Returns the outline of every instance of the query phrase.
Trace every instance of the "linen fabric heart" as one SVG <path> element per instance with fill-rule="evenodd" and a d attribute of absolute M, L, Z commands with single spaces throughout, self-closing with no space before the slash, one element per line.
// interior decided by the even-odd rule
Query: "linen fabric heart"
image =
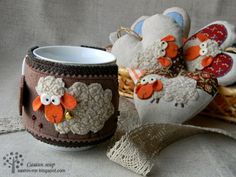
<path fill-rule="evenodd" d="M 185 71 L 181 73 L 177 76 L 170 75 L 163 72 L 158 71 L 156 72 L 149 72 L 141 77 L 136 85 L 134 92 L 134 100 L 136 108 L 138 112 L 139 116 L 143 123 L 182 123 L 187 120 L 191 118 L 197 114 L 205 108 L 213 99 L 217 92 L 217 79 L 209 73 L 200 71 L 196 72 L 191 72 Z"/>
<path fill-rule="evenodd" d="M 179 49 L 182 45 L 182 39 L 188 35 L 190 22 L 189 17 L 185 10 L 176 7 L 165 10 L 163 14 L 157 14 L 149 17 L 145 16 L 138 18 L 131 27 L 131 31 L 141 37 L 139 38 L 135 37 L 135 35 L 127 34 L 117 39 L 115 37 L 117 33 L 113 33 L 110 35 L 110 39 L 113 44 L 111 52 L 117 57 L 117 63 L 119 66 L 144 70 L 162 69 L 169 70 L 173 70 L 174 73 L 177 73 L 184 68 L 184 63 L 180 55 L 180 51 Z"/>
<path fill-rule="evenodd" d="M 232 84 L 236 82 L 236 55 L 228 52 L 223 51 L 228 47 L 231 46 L 236 40 L 235 27 L 231 24 L 225 21 L 216 21 L 206 26 L 189 38 L 186 42 L 183 47 L 184 58 L 186 62 L 187 68 L 189 71 L 193 71 L 200 70 L 212 73 L 216 76 L 220 85 L 224 86 Z"/>

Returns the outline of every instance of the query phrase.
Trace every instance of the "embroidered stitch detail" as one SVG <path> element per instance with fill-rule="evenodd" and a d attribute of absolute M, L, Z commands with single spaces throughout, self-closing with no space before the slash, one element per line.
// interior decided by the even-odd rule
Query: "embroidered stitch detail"
<path fill-rule="evenodd" d="M 211 66 L 204 68 L 203 70 L 207 72 L 211 73 L 217 77 L 221 77 L 227 74 L 232 68 L 233 64 L 233 60 L 230 56 L 225 53 L 224 54 L 220 54 L 215 57 L 211 65 Z"/>
<path fill-rule="evenodd" d="M 189 100 L 193 100 L 195 101 L 198 99 L 199 95 L 198 91 L 197 90 L 197 82 L 194 80 L 187 77 L 181 76 L 167 80 L 165 85 L 166 89 L 165 90 L 165 94 L 163 98 L 166 102 L 170 102 L 173 101 L 175 102 L 175 106 L 179 106 L 183 107 L 187 104 Z"/>
<path fill-rule="evenodd" d="M 227 30 L 225 26 L 221 24 L 214 24 L 210 25 L 198 32 L 202 34 L 203 34 L 209 38 L 207 39 L 209 39 L 213 40 L 217 42 L 219 46 L 225 41 L 228 35 L 228 34 Z M 196 38 L 196 35 L 198 34 L 193 35 L 190 39 L 190 40 Z"/>

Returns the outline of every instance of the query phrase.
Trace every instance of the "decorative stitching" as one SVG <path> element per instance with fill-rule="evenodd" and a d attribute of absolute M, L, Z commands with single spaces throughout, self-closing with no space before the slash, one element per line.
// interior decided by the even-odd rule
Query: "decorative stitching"
<path fill-rule="evenodd" d="M 59 63 L 37 59 L 33 54 L 33 52 L 32 51 L 36 48 L 33 48 L 28 51 L 28 55 L 26 57 L 26 63 L 31 67 L 35 69 L 40 72 L 48 73 L 53 74 L 59 76 L 75 77 L 80 76 L 86 76 L 86 77 L 90 75 L 93 76 L 99 76 L 97 77 L 104 76 L 109 76 L 113 77 L 118 75 L 118 66 L 115 64 L 111 64 L 91 65 L 66 65 Z"/>

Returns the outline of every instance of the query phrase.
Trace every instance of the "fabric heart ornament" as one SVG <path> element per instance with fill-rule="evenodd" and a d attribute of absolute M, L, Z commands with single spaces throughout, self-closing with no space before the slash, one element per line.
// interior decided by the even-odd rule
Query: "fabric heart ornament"
<path fill-rule="evenodd" d="M 220 85 L 224 86 L 232 84 L 236 82 L 236 55 L 228 52 L 223 51 L 227 48 L 231 46 L 236 40 L 235 27 L 227 22 L 225 21 L 217 21 L 208 25 L 189 38 L 186 42 L 183 47 L 184 58 L 186 62 L 187 68 L 190 71 L 195 71 L 200 70 L 212 73 L 216 76 Z"/>
<path fill-rule="evenodd" d="M 190 22 L 189 17 L 185 10 L 176 7 L 165 10 L 162 14 L 156 14 L 152 16 L 143 16 L 136 20 L 129 29 L 125 28 L 122 30 L 128 33 L 116 39 L 117 33 L 111 33 L 110 39 L 113 44 L 111 51 L 117 58 L 117 64 L 122 67 L 138 69 L 145 71 L 159 69 L 170 70 L 174 72 L 172 73 L 177 73 L 184 69 L 184 62 L 181 56 L 181 50 L 180 48 L 183 44 L 183 38 L 187 37 L 189 32 L 189 28 Z"/>
<path fill-rule="evenodd" d="M 209 73 L 200 71 L 194 72 L 190 72 L 186 71 L 182 72 L 177 76 L 170 75 L 162 71 L 157 71 L 155 72 L 149 72 L 145 74 L 141 77 L 136 85 L 134 92 L 134 100 L 136 108 L 138 112 L 139 116 L 143 123 L 182 123 L 187 120 L 191 118 L 203 110 L 213 99 L 217 92 L 217 79 Z"/>

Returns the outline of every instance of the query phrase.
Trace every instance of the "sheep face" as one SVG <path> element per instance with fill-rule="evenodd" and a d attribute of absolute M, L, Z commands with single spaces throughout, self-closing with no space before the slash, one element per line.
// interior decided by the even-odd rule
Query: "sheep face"
<path fill-rule="evenodd" d="M 64 83 L 61 78 L 56 78 L 49 76 L 44 78 L 40 78 L 37 87 L 36 85 L 36 90 L 39 95 L 34 100 L 32 104 L 33 108 L 34 111 L 38 111 L 43 105 L 44 107 L 45 118 L 50 122 L 55 123 L 59 123 L 63 121 L 64 117 L 64 109 L 71 110 L 75 108 L 77 104 L 77 102 L 75 98 L 71 95 L 65 92 L 64 91 Z"/>
<path fill-rule="evenodd" d="M 148 99 L 155 93 L 153 92 L 158 92 L 162 90 L 163 89 L 163 85 L 162 81 L 158 79 L 158 78 L 154 76 L 156 75 L 150 75 L 152 76 L 147 76 L 142 78 L 140 82 L 140 84 L 138 84 L 135 90 L 135 92 L 140 99 Z"/>
<path fill-rule="evenodd" d="M 71 95 L 67 93 L 65 93 L 61 98 L 57 96 L 51 96 L 51 97 L 45 94 L 40 95 L 42 96 L 37 96 L 33 102 L 33 109 L 34 111 L 38 111 L 40 108 L 40 107 L 44 106 L 44 111 L 46 119 L 50 122 L 55 123 L 59 123 L 63 121 L 64 117 L 64 109 L 66 109 L 70 110 L 74 109 L 77 104 L 77 102 L 75 98 Z"/>

